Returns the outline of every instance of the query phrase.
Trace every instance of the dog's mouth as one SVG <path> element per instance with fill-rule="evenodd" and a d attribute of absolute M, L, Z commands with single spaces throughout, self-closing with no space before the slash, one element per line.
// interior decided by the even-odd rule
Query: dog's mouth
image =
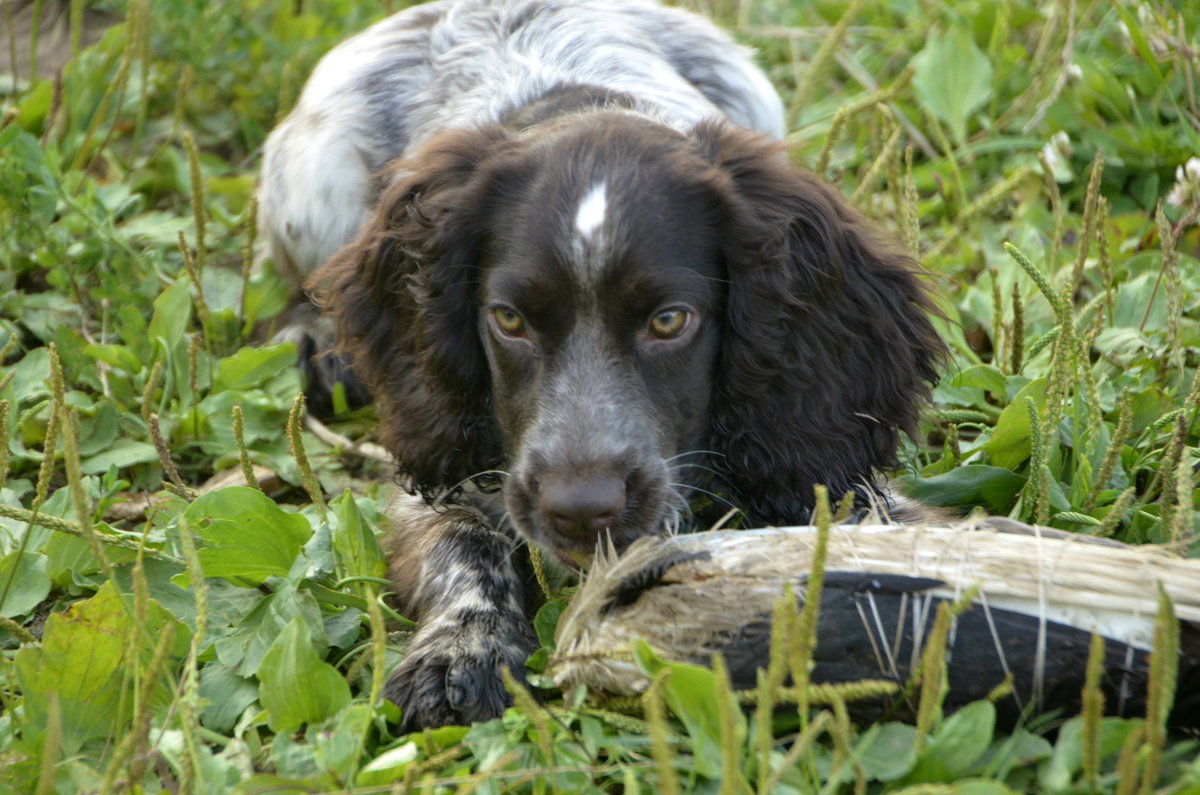
<path fill-rule="evenodd" d="M 579 550 L 569 550 L 558 548 L 554 550 L 554 557 L 564 566 L 572 572 L 579 573 L 587 569 L 590 565 L 593 558 L 593 554 Z"/>

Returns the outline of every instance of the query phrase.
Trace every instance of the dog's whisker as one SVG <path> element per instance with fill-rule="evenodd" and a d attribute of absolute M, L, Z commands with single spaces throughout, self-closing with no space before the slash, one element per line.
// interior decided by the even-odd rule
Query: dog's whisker
<path fill-rule="evenodd" d="M 688 457 L 702 455 L 707 456 L 724 457 L 723 454 L 709 450 L 690 450 L 665 458 L 663 462 L 669 465 L 678 460 Z"/>
<path fill-rule="evenodd" d="M 733 502 L 717 493 L 692 484 L 682 483 L 670 483 L 671 489 L 685 489 L 702 494 L 711 498 L 715 501 L 733 507 L 737 507 Z"/>

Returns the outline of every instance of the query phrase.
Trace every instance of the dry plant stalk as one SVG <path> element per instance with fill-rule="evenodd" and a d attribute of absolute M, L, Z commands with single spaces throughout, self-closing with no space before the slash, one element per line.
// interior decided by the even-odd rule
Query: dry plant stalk
<path fill-rule="evenodd" d="M 1024 308 L 1019 285 L 1015 280 L 1012 287 L 1012 319 L 1009 332 L 1009 343 L 1007 360 L 1009 365 L 1009 372 L 1014 375 L 1019 375 L 1023 365 L 1025 328 L 1024 319 Z"/>
<path fill-rule="evenodd" d="M 195 494 L 183 481 L 172 459 L 169 448 L 162 434 L 157 413 L 150 413 L 150 432 L 152 441 L 167 479 L 163 484 L 164 487 L 186 501 L 190 501 L 195 498 Z"/>
<path fill-rule="evenodd" d="M 1101 465 L 1094 476 L 1091 488 L 1083 506 L 1083 513 L 1089 513 L 1093 509 L 1100 494 L 1106 487 L 1114 471 L 1124 444 L 1130 433 L 1132 422 L 1132 392 L 1127 388 L 1123 388 L 1118 400 L 1117 412 L 1118 416 L 1115 428 Z"/>
<path fill-rule="evenodd" d="M 549 723 L 549 715 L 537 703 L 526 687 L 515 679 L 508 667 L 504 666 L 501 670 L 501 678 L 505 689 L 513 699 L 513 703 L 529 720 L 534 729 L 535 743 L 546 765 L 550 765 L 554 762 L 553 737 Z"/>
<path fill-rule="evenodd" d="M 200 791 L 184 789 L 183 785 L 191 783 L 191 777 L 199 774 L 201 769 L 198 751 L 200 744 L 197 736 L 200 730 L 199 656 L 207 630 L 209 601 L 207 586 L 190 527 L 185 516 L 180 515 L 178 521 L 179 534 L 196 609 L 195 626 L 183 672 L 181 697 L 177 700 L 180 716 L 180 727 L 187 753 L 181 774 L 181 790 L 186 791 Z"/>
<path fill-rule="evenodd" d="M 789 115 L 793 116 L 806 105 L 812 93 L 832 68 L 836 51 L 841 44 L 852 22 L 863 6 L 863 0 L 852 0 L 838 21 L 825 37 L 801 78 L 797 82 L 797 89 L 792 99 Z"/>
<path fill-rule="evenodd" d="M 113 579 L 114 573 L 110 562 L 92 523 L 91 503 L 85 492 L 78 448 L 78 416 L 74 407 L 63 407 L 62 414 L 64 460 L 70 496 L 74 504 L 77 520 L 90 550 L 97 563 L 107 579 Z"/>
<path fill-rule="evenodd" d="M 257 223 L 258 207 L 258 197 L 256 192 L 251 195 L 245 211 L 246 219 L 246 227 L 243 237 L 241 274 L 242 290 L 242 299 L 238 304 L 237 316 L 239 323 L 243 323 L 242 334 L 247 336 L 253 329 L 245 326 L 245 298 L 247 294 L 255 260 L 255 244 L 258 233 Z"/>
<path fill-rule="evenodd" d="M 188 164 L 188 169 L 191 192 L 191 204 L 196 241 L 195 270 L 197 274 L 202 270 L 206 262 L 205 217 L 205 193 L 203 180 L 196 143 L 190 132 L 185 131 L 182 136 Z M 198 289 L 198 277 L 196 280 Z"/>
<path fill-rule="evenodd" d="M 1082 709 L 1081 764 L 1085 780 L 1091 789 L 1097 789 L 1100 765 L 1100 724 L 1103 713 L 1104 695 L 1100 685 L 1103 673 L 1105 642 L 1103 637 L 1094 633 L 1090 645 L 1084 684 L 1081 697 Z"/>
<path fill-rule="evenodd" d="M 305 450 L 301 433 L 302 418 L 304 413 L 305 403 L 303 394 L 298 394 L 295 399 L 289 415 L 287 426 L 287 434 L 291 451 L 300 471 L 303 485 L 317 511 L 319 517 L 322 522 L 327 522 L 327 511 L 321 486 L 310 464 Z"/>
<path fill-rule="evenodd" d="M 9 454 L 8 443 L 0 444 L 0 488 L 3 488 L 7 480 L 9 464 Z M 0 400 L 0 440 L 7 440 L 9 437 L 8 418 L 9 410 L 9 404 L 7 400 Z M 4 387 L 0 385 L 0 391 Z"/>
<path fill-rule="evenodd" d="M 1098 147 L 1093 162 L 1092 169 L 1085 195 L 1084 210 L 1081 226 L 1081 236 L 1075 261 L 1073 265 L 1068 295 L 1073 295 L 1079 288 L 1082 282 L 1083 271 L 1093 240 L 1096 235 L 1096 227 L 1100 213 L 1100 183 L 1104 164 L 1102 152 Z"/>
<path fill-rule="evenodd" d="M 920 221 L 918 201 L 918 193 L 916 188 L 913 167 L 913 149 L 910 145 L 905 147 L 904 156 L 905 160 L 904 181 L 904 200 L 902 204 L 903 232 L 908 249 L 913 257 L 918 257 L 920 252 Z"/>
<path fill-rule="evenodd" d="M 209 340 L 210 316 L 201 281 L 201 270 L 202 260 L 199 256 L 199 248 L 194 258 L 187 244 L 184 233 L 181 229 L 178 233 L 178 247 L 181 253 L 184 266 L 189 279 L 192 283 L 195 293 L 195 304 L 197 313 L 201 326 L 205 331 L 206 340 Z"/>
<path fill-rule="evenodd" d="M 1057 263 L 1064 230 L 1064 212 L 1062 204 L 1061 195 L 1053 170 L 1045 151 L 1039 151 L 1038 159 L 1042 168 L 1043 180 L 1049 199 L 1053 221 L 1053 235 L 1047 262 L 1052 263 Z"/>
<path fill-rule="evenodd" d="M 1167 719 L 1176 688 L 1180 638 L 1180 631 L 1171 599 L 1160 583 L 1158 612 L 1156 617 L 1154 642 L 1150 657 L 1150 677 L 1148 685 L 1149 698 L 1147 703 L 1145 729 L 1148 749 L 1145 753 L 1145 765 L 1142 769 L 1141 791 L 1148 793 L 1153 790 L 1161 768 L 1162 756 L 1167 740 Z"/>
<path fill-rule="evenodd" d="M 674 768 L 675 752 L 670 740 L 670 734 L 666 717 L 666 709 L 662 690 L 670 673 L 670 669 L 664 668 L 657 673 L 642 696 L 642 700 L 651 748 L 651 753 L 658 776 L 658 792 L 664 795 L 678 795 L 680 790 L 678 778 Z"/>
<path fill-rule="evenodd" d="M 743 784 L 741 770 L 743 759 L 743 742 L 737 731 L 737 719 L 740 715 L 738 702 L 734 693 L 723 655 L 718 652 L 712 656 L 712 668 L 714 675 L 720 732 L 720 742 L 722 750 L 722 774 L 720 795 L 740 795 Z"/>

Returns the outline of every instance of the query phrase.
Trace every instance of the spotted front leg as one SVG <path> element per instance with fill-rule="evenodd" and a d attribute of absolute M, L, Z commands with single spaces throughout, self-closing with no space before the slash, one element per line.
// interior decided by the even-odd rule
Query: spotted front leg
<path fill-rule="evenodd" d="M 520 679 L 526 659 L 537 644 L 526 614 L 526 580 L 514 559 L 515 541 L 493 530 L 484 515 L 460 507 L 439 511 L 407 500 L 400 510 L 393 508 L 394 533 L 391 542 L 391 574 L 400 591 L 400 606 L 421 622 L 400 665 L 391 673 L 383 694 L 402 709 L 401 728 L 406 731 L 449 724 L 462 724 L 494 718 L 510 703 L 501 681 L 501 669 L 506 666 Z"/>

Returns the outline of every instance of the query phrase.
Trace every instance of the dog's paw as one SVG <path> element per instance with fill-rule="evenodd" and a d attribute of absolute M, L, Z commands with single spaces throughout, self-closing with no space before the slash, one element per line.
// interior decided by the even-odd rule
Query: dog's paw
<path fill-rule="evenodd" d="M 321 419 L 328 419 L 334 416 L 344 399 L 344 409 L 353 410 L 366 406 L 371 400 L 369 390 L 354 371 L 349 356 L 335 350 L 336 336 L 332 321 L 321 314 L 313 304 L 305 302 L 288 311 L 282 327 L 272 338 L 272 342 L 291 342 L 296 346 L 299 366 L 305 377 L 305 395 L 309 413 Z M 335 392 L 342 391 L 342 398 L 335 398 Z"/>
<path fill-rule="evenodd" d="M 382 693 L 401 709 L 401 731 L 408 731 L 453 724 L 463 725 L 498 717 L 511 702 L 501 680 L 501 669 L 506 666 L 518 681 L 523 681 L 524 662 L 533 649 L 532 634 L 526 626 L 504 627 L 483 617 L 449 627 L 437 620 L 422 628 L 413 639 L 402 662 L 391 675 Z"/>

